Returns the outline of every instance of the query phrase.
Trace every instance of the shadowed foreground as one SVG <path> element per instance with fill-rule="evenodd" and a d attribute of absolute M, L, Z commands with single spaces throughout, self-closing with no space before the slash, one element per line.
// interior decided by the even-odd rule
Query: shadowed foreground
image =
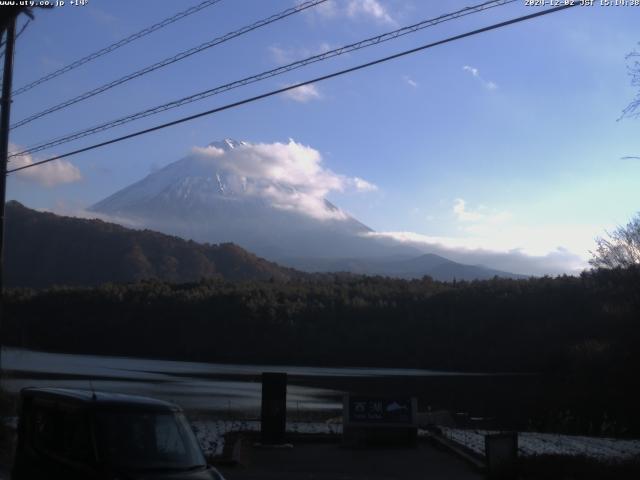
<path fill-rule="evenodd" d="M 233 467 L 220 467 L 221 472 L 229 479 L 249 480 L 294 479 L 344 479 L 432 479 L 468 480 L 485 478 L 482 474 L 474 472 L 470 466 L 450 453 L 438 449 L 428 444 L 420 443 L 417 448 L 403 449 L 354 449 L 344 448 L 338 443 L 320 444 L 302 444 L 296 443 L 292 449 L 265 449 L 257 448 L 250 444 L 244 445 L 241 451 L 241 464 Z"/>

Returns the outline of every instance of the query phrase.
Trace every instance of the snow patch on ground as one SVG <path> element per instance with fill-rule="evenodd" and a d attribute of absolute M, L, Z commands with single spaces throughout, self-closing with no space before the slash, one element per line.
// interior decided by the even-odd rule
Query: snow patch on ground
<path fill-rule="evenodd" d="M 518 436 L 519 454 L 524 457 L 539 455 L 583 456 L 602 461 L 620 461 L 632 459 L 640 456 L 640 440 L 634 440 L 528 432 L 520 432 Z M 230 432 L 260 432 L 260 420 L 195 420 L 190 423 L 205 454 L 209 456 L 221 456 L 224 448 L 224 435 Z M 441 427 L 444 437 L 466 447 L 479 455 L 484 456 L 484 436 L 497 431 L 479 430 L 470 430 Z M 342 424 L 331 422 L 286 422 L 287 433 L 321 434 L 342 435 Z M 419 430 L 419 436 L 427 436 L 426 430 Z"/>
<path fill-rule="evenodd" d="M 194 432 L 203 451 L 208 456 L 218 456 L 222 455 L 224 447 L 224 435 L 231 432 L 260 432 L 260 420 L 235 420 L 231 421 L 223 420 L 195 420 L 190 422 Z M 330 422 L 287 422 L 286 427 L 287 433 L 322 434 L 342 435 L 342 425 Z"/>
<path fill-rule="evenodd" d="M 606 461 L 616 461 L 627 460 L 640 456 L 640 440 L 633 440 L 554 434 L 549 433 L 519 432 L 518 437 L 519 454 L 524 457 L 538 455 L 554 455 L 581 456 Z M 443 434 L 446 438 L 466 447 L 484 457 L 484 435 L 498 432 L 483 430 L 470 430 L 441 427 Z"/>

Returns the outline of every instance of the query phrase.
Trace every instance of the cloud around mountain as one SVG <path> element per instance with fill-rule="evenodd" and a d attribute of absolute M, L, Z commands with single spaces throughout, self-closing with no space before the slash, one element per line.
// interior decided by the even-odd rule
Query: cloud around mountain
<path fill-rule="evenodd" d="M 363 235 L 414 247 L 426 252 L 433 253 L 463 264 L 489 266 L 495 269 L 507 271 L 519 274 L 539 276 L 544 275 L 577 274 L 587 267 L 585 259 L 581 256 L 563 247 L 558 247 L 544 253 L 532 254 L 518 248 L 513 248 L 500 250 L 488 245 L 484 245 L 475 238 L 454 238 L 430 236 L 406 231 L 392 231 L 388 232 L 370 232 Z"/>
<path fill-rule="evenodd" d="M 52 187 L 61 184 L 73 183 L 82 180 L 82 175 L 78 167 L 66 160 L 58 160 L 46 163 L 31 168 L 27 168 L 16 172 L 16 177 L 24 181 L 33 182 L 48 187 Z M 20 155 L 10 159 L 9 169 L 31 166 L 35 162 L 31 155 Z M 9 147 L 10 154 L 21 151 L 23 148 L 13 144 Z"/>
<path fill-rule="evenodd" d="M 359 177 L 349 177 L 335 173 L 322 164 L 322 157 L 319 151 L 309 146 L 291 140 L 287 143 L 243 143 L 233 148 L 225 149 L 212 145 L 203 148 L 195 147 L 191 153 L 199 159 L 210 163 L 213 169 L 229 172 L 245 181 L 247 188 L 246 193 L 264 198 L 278 209 L 297 211 L 317 219 L 347 219 L 346 214 L 339 209 L 329 209 L 324 198 L 332 191 L 346 191 L 367 192 L 375 190 L 376 186 Z"/>
<path fill-rule="evenodd" d="M 457 236 L 433 236 L 404 231 L 373 231 L 338 207 L 328 202 L 326 198 L 332 192 L 373 192 L 377 186 L 360 177 L 352 177 L 336 173 L 326 166 L 318 149 L 297 142 L 251 143 L 226 139 L 203 147 L 194 147 L 188 156 L 163 168 L 95 205 L 91 210 L 113 217 L 113 221 L 129 226 L 144 227 L 205 242 L 233 241 L 253 252 L 273 260 L 321 257 L 337 259 L 394 256 L 418 256 L 421 252 L 436 254 L 458 263 L 474 266 L 480 265 L 507 272 L 528 275 L 578 273 L 587 265 L 578 239 L 593 238 L 587 231 L 574 232 L 555 226 L 540 226 L 539 230 L 523 229 L 513 218 L 513 213 L 480 205 L 470 206 L 461 198 L 455 198 L 450 213 L 457 223 Z"/>

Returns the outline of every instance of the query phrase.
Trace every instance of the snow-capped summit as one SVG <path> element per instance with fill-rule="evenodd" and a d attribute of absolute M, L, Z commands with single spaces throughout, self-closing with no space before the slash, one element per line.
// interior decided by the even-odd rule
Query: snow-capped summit
<path fill-rule="evenodd" d="M 226 138 L 221 141 L 215 141 L 210 143 L 208 147 L 213 147 L 228 151 L 238 147 L 248 145 L 248 142 L 235 140 L 236 139 Z"/>
<path fill-rule="evenodd" d="M 248 142 L 228 138 L 208 144 L 214 148 L 194 149 L 193 153 L 150 174 L 145 178 L 119 191 L 94 205 L 91 210 L 108 215 L 119 221 L 202 242 L 216 243 L 233 242 L 271 260 L 286 257 L 318 257 L 375 254 L 381 246 L 374 241 L 363 237 L 370 229 L 313 191 L 308 191 L 289 182 L 287 169 L 280 165 L 280 176 L 270 176 L 258 169 L 265 168 L 270 172 L 275 168 L 262 165 L 269 160 L 268 156 L 255 161 L 256 152 L 239 153 L 240 147 L 254 147 Z M 273 144 L 282 150 L 292 144 Z"/>
<path fill-rule="evenodd" d="M 257 144 L 227 138 L 213 143 L 204 148 L 194 148 L 189 155 L 166 166 L 94 205 L 91 210 L 105 214 L 113 221 L 207 243 L 232 242 L 260 256 L 293 267 L 309 271 L 347 271 L 414 278 L 429 275 L 441 280 L 485 278 L 514 275 L 490 269 L 459 264 L 437 255 L 426 255 L 413 247 L 375 238 L 369 228 L 324 198 L 326 193 L 344 186 L 349 178 L 335 174 L 322 166 L 319 152 L 291 140 L 287 143 Z"/>

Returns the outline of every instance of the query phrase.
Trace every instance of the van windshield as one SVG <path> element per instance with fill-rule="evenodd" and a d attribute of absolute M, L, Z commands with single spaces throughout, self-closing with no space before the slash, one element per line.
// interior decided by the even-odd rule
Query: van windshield
<path fill-rule="evenodd" d="M 127 470 L 182 470 L 204 467 L 206 463 L 192 431 L 182 414 L 169 412 L 97 412 L 97 442 L 101 458 L 111 466 Z"/>

